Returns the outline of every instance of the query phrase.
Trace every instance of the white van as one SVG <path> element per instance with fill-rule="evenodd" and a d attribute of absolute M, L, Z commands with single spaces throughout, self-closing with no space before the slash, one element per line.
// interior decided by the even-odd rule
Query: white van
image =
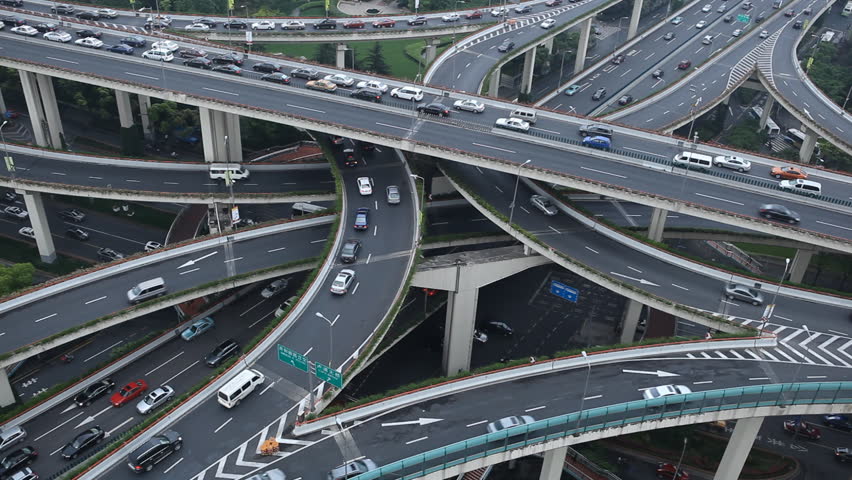
<path fill-rule="evenodd" d="M 527 122 L 531 124 L 535 124 L 537 119 L 536 111 L 534 110 L 523 108 L 516 108 L 511 112 L 510 117 L 517 118 Z"/>
<path fill-rule="evenodd" d="M 322 206 L 304 202 L 297 202 L 293 204 L 291 211 L 291 218 L 295 218 L 303 216 L 322 212 L 328 209 Z"/>
<path fill-rule="evenodd" d="M 265 376 L 259 371 L 252 369 L 246 369 L 238 374 L 219 390 L 217 397 L 219 403 L 228 409 L 238 405 L 242 399 L 252 392 L 259 385 L 263 384 L 265 380 Z"/>
<path fill-rule="evenodd" d="M 226 175 L 230 172 L 230 176 L 232 180 L 239 180 L 249 178 L 249 171 L 240 164 L 216 163 L 212 163 L 209 167 L 209 175 L 211 179 L 226 179 Z"/>
<path fill-rule="evenodd" d="M 132 304 L 136 304 L 154 297 L 160 296 L 165 294 L 167 290 L 164 279 L 161 276 L 153 279 L 139 283 L 131 289 L 127 291 L 127 295 L 128 301 Z"/>
<path fill-rule="evenodd" d="M 783 189 L 806 195 L 816 196 L 821 195 L 821 184 L 818 182 L 802 179 L 796 179 L 794 180 L 783 180 L 779 182 L 779 187 Z"/>
<path fill-rule="evenodd" d="M 673 160 L 674 165 L 685 168 L 707 171 L 711 169 L 713 164 L 713 160 L 711 156 L 690 152 L 682 152 L 674 157 Z"/>

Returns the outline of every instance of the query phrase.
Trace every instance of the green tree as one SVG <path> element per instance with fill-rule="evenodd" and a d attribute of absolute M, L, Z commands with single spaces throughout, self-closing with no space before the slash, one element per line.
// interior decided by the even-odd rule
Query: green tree
<path fill-rule="evenodd" d="M 197 109 L 191 107 L 183 108 L 174 102 L 167 102 L 162 102 L 154 103 L 149 110 L 149 118 L 157 132 L 161 134 L 169 134 L 176 129 L 184 128 L 190 126 L 197 126 L 199 122 Z"/>
<path fill-rule="evenodd" d="M 31 285 L 33 280 L 33 274 L 35 269 L 31 263 L 19 263 L 8 266 L 4 265 L 0 265 L 0 295 L 4 296 Z"/>
<path fill-rule="evenodd" d="M 364 59 L 362 64 L 367 70 L 377 74 L 382 74 L 386 75 L 392 73 L 389 66 L 384 59 L 382 46 L 379 42 L 375 42 L 373 46 Z"/>
<path fill-rule="evenodd" d="M 318 62 L 327 65 L 336 65 L 336 45 L 331 43 L 323 43 L 318 45 L 314 58 Z"/>

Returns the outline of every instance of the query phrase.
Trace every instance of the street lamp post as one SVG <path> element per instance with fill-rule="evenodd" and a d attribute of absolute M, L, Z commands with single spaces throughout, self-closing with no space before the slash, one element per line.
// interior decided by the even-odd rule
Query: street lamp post
<path fill-rule="evenodd" d="M 675 479 L 679 478 L 679 473 L 681 469 L 682 461 L 684 456 L 688 441 L 688 437 L 684 437 L 683 445 L 681 454 L 677 465 L 674 473 L 673 478 Z"/>
<path fill-rule="evenodd" d="M 518 171 L 516 177 L 516 181 L 514 189 L 512 201 L 510 207 L 509 226 L 513 225 L 512 224 L 513 215 L 516 202 L 517 190 L 518 190 L 520 173 L 521 169 L 526 165 L 532 161 L 531 159 L 527 159 L 525 162 L 518 166 Z"/>
<path fill-rule="evenodd" d="M 852 85 L 851 85 L 849 90 L 848 91 L 843 104 L 841 111 L 841 115 L 845 114 L 846 105 L 849 100 L 850 96 L 851 93 L 852 95 Z"/>
<path fill-rule="evenodd" d="M 316 312 L 315 315 L 319 318 L 324 320 L 328 323 L 329 327 L 329 362 L 328 366 L 333 369 L 332 361 L 333 349 L 333 328 L 334 322 L 329 319 L 319 312 Z"/>
<path fill-rule="evenodd" d="M 779 282 L 778 286 L 774 292 L 772 302 L 768 306 L 764 315 L 760 330 L 760 334 L 762 335 L 766 324 L 771 317 L 774 312 L 775 304 L 777 297 L 779 292 L 782 287 L 787 275 L 788 270 L 791 262 L 790 258 L 785 258 L 785 267 Z"/>
<path fill-rule="evenodd" d="M 582 394 L 580 407 L 578 415 L 577 424 L 575 428 L 579 428 L 582 415 L 582 412 L 584 408 L 584 402 L 587 395 L 587 391 L 591 372 L 591 366 L 589 358 L 586 351 L 582 351 L 581 353 L 583 357 L 586 361 L 588 369 L 587 370 L 587 374 L 585 382 L 583 394 Z"/>
<path fill-rule="evenodd" d="M 570 49 L 568 50 L 563 51 L 561 58 L 560 66 L 559 79 L 557 89 L 561 88 L 564 70 L 564 65 L 565 55 L 572 52 Z"/>
<path fill-rule="evenodd" d="M 419 179 L 423 182 L 421 195 L 420 200 L 420 214 L 417 219 L 422 227 L 422 220 L 425 213 L 425 194 L 426 196 L 425 189 L 426 185 L 425 184 L 425 178 L 421 176 L 414 174 L 410 174 L 411 178 Z"/>

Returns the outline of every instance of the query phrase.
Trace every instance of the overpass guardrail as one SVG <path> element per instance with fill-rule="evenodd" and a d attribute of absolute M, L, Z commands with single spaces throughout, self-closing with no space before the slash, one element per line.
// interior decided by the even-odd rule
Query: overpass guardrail
<path fill-rule="evenodd" d="M 693 415 L 698 419 L 703 414 L 714 414 L 731 418 L 743 418 L 780 413 L 780 409 L 789 414 L 814 413 L 825 408 L 807 408 L 815 405 L 827 407 L 852 404 L 852 382 L 786 383 L 719 389 L 647 400 L 632 401 L 570 413 L 458 442 L 405 458 L 357 476 L 352 480 L 408 480 L 418 478 L 442 478 L 446 470 L 460 467 L 470 462 L 477 462 L 480 467 L 487 462 L 486 457 L 524 448 L 524 454 L 535 453 L 528 450 L 544 451 L 550 449 L 548 444 L 570 444 L 584 442 L 583 434 L 595 432 L 599 435 L 607 430 L 621 431 L 624 427 L 649 422 L 657 422 L 659 428 L 666 426 L 664 420 Z"/>

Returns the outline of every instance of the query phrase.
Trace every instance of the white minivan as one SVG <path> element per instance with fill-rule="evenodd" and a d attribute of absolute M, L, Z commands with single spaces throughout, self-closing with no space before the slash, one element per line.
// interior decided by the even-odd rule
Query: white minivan
<path fill-rule="evenodd" d="M 707 171 L 711 169 L 713 165 L 713 159 L 711 156 L 690 152 L 683 152 L 673 157 L 673 162 L 675 166 L 691 169 Z"/>
<path fill-rule="evenodd" d="M 249 178 L 249 170 L 239 164 L 219 163 L 212 163 L 209 167 L 209 175 L 211 179 L 226 179 L 229 172 L 231 180 L 239 180 Z"/>
<path fill-rule="evenodd" d="M 226 408 L 231 408 L 238 405 L 240 401 L 253 391 L 259 385 L 263 384 L 265 380 L 265 376 L 259 371 L 252 369 L 246 369 L 238 374 L 220 389 L 217 396 L 218 402 Z"/>

